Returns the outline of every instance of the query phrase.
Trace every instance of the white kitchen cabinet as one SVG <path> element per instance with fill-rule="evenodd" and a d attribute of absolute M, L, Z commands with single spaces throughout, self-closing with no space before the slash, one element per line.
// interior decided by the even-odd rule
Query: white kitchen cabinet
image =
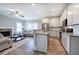
<path fill-rule="evenodd" d="M 73 4 L 73 24 L 79 24 L 79 4 Z"/>
<path fill-rule="evenodd" d="M 64 45 L 64 34 L 62 32 L 62 41 L 61 39 L 62 42 L 63 47 Z"/>
<path fill-rule="evenodd" d="M 67 11 L 66 7 L 65 9 L 61 15 L 60 18 L 60 28 L 62 25 L 62 21 L 66 19 L 67 17 L 67 12 L 65 11 Z"/>
<path fill-rule="evenodd" d="M 62 21 L 66 19 L 67 18 L 68 25 L 70 25 L 79 24 L 79 3 L 73 3 L 75 4 L 71 4 L 66 8 L 65 8 L 64 12 L 61 14 L 60 19 L 60 26 L 62 26 Z"/>
<path fill-rule="evenodd" d="M 48 46 L 47 47 L 48 43 L 47 45 L 48 40 L 47 35 L 37 35 L 37 49 L 38 51 L 47 52 Z"/>
<path fill-rule="evenodd" d="M 39 32 L 35 32 L 34 39 L 34 50 L 40 51 L 43 52 L 48 53 L 48 32 L 37 31 Z"/>
<path fill-rule="evenodd" d="M 65 32 L 64 34 L 63 32 L 62 37 L 62 42 L 65 49 L 67 48 L 67 38 L 65 37 L 67 37 Z"/>
<path fill-rule="evenodd" d="M 71 36 L 70 39 L 70 49 L 69 47 L 70 51 L 69 54 L 74 55 L 79 55 L 79 36 Z"/>
<path fill-rule="evenodd" d="M 68 24 L 69 25 L 79 24 L 79 3 L 75 3 L 77 4 L 70 4 L 67 8 L 67 12 Z"/>
<path fill-rule="evenodd" d="M 62 44 L 65 49 L 68 53 L 70 55 L 79 55 L 79 35 L 75 35 L 74 33 L 74 35 L 71 33 L 64 33 L 63 31 L 62 36 Z"/>
<path fill-rule="evenodd" d="M 73 23 L 73 4 L 72 4 L 68 6 L 67 9 L 67 19 L 68 25 L 72 25 Z"/>
<path fill-rule="evenodd" d="M 66 33 L 62 33 L 62 44 L 68 53 L 69 53 L 69 37 L 70 35 Z"/>

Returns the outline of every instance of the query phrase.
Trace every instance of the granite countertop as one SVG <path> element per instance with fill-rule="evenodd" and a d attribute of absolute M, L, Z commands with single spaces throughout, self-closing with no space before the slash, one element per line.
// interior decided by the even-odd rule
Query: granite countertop
<path fill-rule="evenodd" d="M 71 34 L 73 35 L 69 35 L 72 37 L 79 37 L 79 34 Z"/>
<path fill-rule="evenodd" d="M 49 34 L 49 30 L 48 32 L 40 31 L 36 31 L 35 34 L 47 35 Z"/>
<path fill-rule="evenodd" d="M 79 37 L 79 34 L 70 33 L 66 33 L 67 34 L 71 37 Z M 66 32 L 62 32 L 64 33 Z"/>

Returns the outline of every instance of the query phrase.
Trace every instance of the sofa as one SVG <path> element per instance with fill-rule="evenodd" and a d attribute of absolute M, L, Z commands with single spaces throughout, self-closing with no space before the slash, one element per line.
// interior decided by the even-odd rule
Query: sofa
<path fill-rule="evenodd" d="M 7 37 L 3 37 L 1 33 L 0 34 L 0 51 L 2 51 L 7 49 L 11 47 L 12 47 L 11 40 L 11 39 Z"/>

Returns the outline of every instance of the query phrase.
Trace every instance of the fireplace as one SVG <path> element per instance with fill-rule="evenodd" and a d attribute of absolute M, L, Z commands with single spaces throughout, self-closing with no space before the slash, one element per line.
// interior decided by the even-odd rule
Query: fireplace
<path fill-rule="evenodd" d="M 5 37 L 13 35 L 12 34 L 12 29 L 0 29 L 0 33 Z"/>

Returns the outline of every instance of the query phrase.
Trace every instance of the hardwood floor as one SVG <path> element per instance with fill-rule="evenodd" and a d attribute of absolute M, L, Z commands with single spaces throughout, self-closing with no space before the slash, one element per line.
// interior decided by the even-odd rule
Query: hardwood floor
<path fill-rule="evenodd" d="M 50 38 L 49 41 L 49 47 L 48 54 L 55 55 L 66 55 L 67 54 L 65 50 L 60 43 L 57 38 Z"/>
<path fill-rule="evenodd" d="M 67 54 L 64 49 L 56 38 L 49 38 L 49 44 L 48 48 L 49 46 L 48 53 L 47 54 L 42 52 L 36 51 L 33 50 L 34 43 L 32 38 L 28 43 L 21 46 L 15 50 L 7 54 L 8 55 L 66 55 Z"/>

